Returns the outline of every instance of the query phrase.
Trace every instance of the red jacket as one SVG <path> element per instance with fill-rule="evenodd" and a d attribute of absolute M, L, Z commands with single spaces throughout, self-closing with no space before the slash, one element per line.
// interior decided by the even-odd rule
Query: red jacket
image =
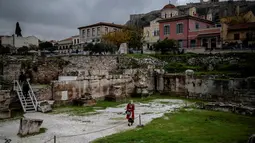
<path fill-rule="evenodd" d="M 126 108 L 127 112 L 131 112 L 131 114 L 127 114 L 126 117 L 126 119 L 132 118 L 132 119 L 136 118 L 134 116 L 135 105 L 133 104 L 131 104 L 129 103 Z M 130 116 L 131 116 L 131 117 L 130 118 Z"/>

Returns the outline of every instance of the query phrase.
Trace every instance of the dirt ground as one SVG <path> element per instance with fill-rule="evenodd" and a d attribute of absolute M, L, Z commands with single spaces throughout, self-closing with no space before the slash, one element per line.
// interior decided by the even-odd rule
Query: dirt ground
<path fill-rule="evenodd" d="M 152 120 L 159 117 L 163 116 L 164 113 L 173 111 L 177 108 L 185 106 L 185 104 L 182 100 L 164 99 L 158 99 L 145 104 L 139 103 L 135 103 L 135 122 L 133 126 L 129 127 L 124 115 L 125 109 L 125 105 L 121 105 L 115 108 L 108 108 L 104 110 L 97 110 L 98 114 L 87 116 L 71 116 L 64 114 L 57 114 L 57 115 L 38 113 L 29 113 L 25 114 L 25 118 L 42 119 L 43 121 L 42 128 L 47 128 L 46 133 L 41 134 L 24 138 L 18 138 L 17 134 L 19 127 L 19 120 L 9 121 L 0 123 L 0 136 L 4 136 L 12 140 L 11 143 L 53 143 L 53 138 L 55 134 L 57 143 L 87 143 L 99 138 L 113 134 L 123 131 L 135 128 L 139 123 L 139 113 L 141 116 L 142 124 L 147 124 Z M 0 143 L 4 143 L 5 141 L 0 139 Z"/>

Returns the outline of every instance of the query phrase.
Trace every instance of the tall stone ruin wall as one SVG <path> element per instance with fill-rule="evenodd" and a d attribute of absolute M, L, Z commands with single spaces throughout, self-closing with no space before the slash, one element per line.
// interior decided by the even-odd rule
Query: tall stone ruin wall
<path fill-rule="evenodd" d="M 163 91 L 165 92 L 169 92 L 182 95 L 191 98 L 203 99 L 207 100 L 226 101 L 240 102 L 246 104 L 251 104 L 255 105 L 255 88 L 254 88 L 252 83 L 254 79 L 245 78 L 225 79 L 215 79 L 207 77 L 195 76 L 194 77 L 182 75 L 168 75 L 164 77 L 164 87 Z"/>
<path fill-rule="evenodd" d="M 149 81 L 148 74 L 148 70 L 144 69 L 127 69 L 122 72 L 125 74 L 112 74 L 107 70 L 87 70 L 79 71 L 79 73 L 76 79 L 77 80 L 55 81 L 53 83 L 53 87 L 54 99 L 57 100 L 69 100 L 77 98 L 82 97 L 86 94 L 91 94 L 93 98 L 98 99 L 102 99 L 106 96 L 112 93 L 114 88 L 112 87 L 118 87 L 121 93 L 124 97 L 128 97 L 133 93 L 135 88 L 138 83 L 146 84 L 146 86 L 149 86 L 150 82 Z"/>

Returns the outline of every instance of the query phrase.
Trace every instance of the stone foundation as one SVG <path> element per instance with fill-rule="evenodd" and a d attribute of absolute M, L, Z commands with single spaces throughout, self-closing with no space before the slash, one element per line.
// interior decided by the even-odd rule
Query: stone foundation
<path fill-rule="evenodd" d="M 12 99 L 10 95 L 10 91 L 8 90 L 0 90 L 0 119 L 4 119 L 12 117 L 11 116 L 11 112 L 9 108 Z"/>

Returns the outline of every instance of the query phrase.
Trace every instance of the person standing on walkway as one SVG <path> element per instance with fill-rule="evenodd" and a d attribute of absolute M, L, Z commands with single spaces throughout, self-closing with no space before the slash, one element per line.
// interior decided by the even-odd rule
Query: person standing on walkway
<path fill-rule="evenodd" d="M 23 74 L 23 72 L 20 72 L 19 78 L 19 82 L 22 87 L 23 84 L 26 80 L 26 76 L 27 75 Z"/>
<path fill-rule="evenodd" d="M 132 99 L 127 105 L 126 110 L 126 115 L 127 113 L 126 118 L 128 121 L 128 126 L 129 126 L 133 125 L 135 116 L 134 117 L 135 104 L 134 106 Z"/>
<path fill-rule="evenodd" d="M 22 87 L 23 94 L 25 98 L 26 99 L 27 99 L 29 94 L 28 95 L 29 90 L 29 86 L 26 80 L 24 83 L 23 81 L 23 89 Z"/>

